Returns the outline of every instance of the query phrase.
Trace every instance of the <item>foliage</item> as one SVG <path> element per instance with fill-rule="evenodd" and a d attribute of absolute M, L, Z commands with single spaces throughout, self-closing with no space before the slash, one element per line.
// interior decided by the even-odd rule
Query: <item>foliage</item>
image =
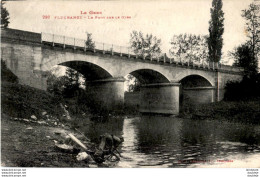
<path fill-rule="evenodd" d="M 3 81 L 15 83 L 18 83 L 18 78 L 12 71 L 8 69 L 4 60 L 2 58 L 1 61 L 1 79 L 2 83 Z"/>
<path fill-rule="evenodd" d="M 208 61 L 208 51 L 207 44 L 206 39 L 207 41 L 207 36 L 194 35 L 190 34 L 181 34 L 179 35 L 174 35 L 170 43 L 172 46 L 170 50 L 170 54 L 175 58 L 181 61 L 188 62 L 194 61 L 200 63 Z"/>
<path fill-rule="evenodd" d="M 67 81 L 65 82 L 63 94 L 66 97 L 73 97 L 78 95 L 78 92 L 80 89 L 81 84 L 80 79 L 80 73 L 75 70 L 68 67 L 65 74 L 66 78 Z"/>
<path fill-rule="evenodd" d="M 83 81 L 82 76 L 82 75 L 75 70 L 68 67 L 66 69 L 65 75 L 63 76 L 57 77 L 57 71 L 58 73 L 60 68 L 56 67 L 58 68 L 54 68 L 50 73 L 47 80 L 47 91 L 54 94 L 55 95 L 60 96 L 66 98 L 71 98 L 77 96 Z"/>
<path fill-rule="evenodd" d="M 140 86 L 141 84 L 139 80 L 132 75 L 130 74 L 128 74 L 126 79 L 127 85 L 127 91 L 129 92 L 133 92 L 140 91 Z"/>
<path fill-rule="evenodd" d="M 95 44 L 92 39 L 92 34 L 91 33 L 87 33 L 86 47 L 86 48 L 90 49 L 94 49 L 95 48 Z"/>
<path fill-rule="evenodd" d="M 52 74 L 50 74 L 47 80 L 47 90 L 48 92 L 58 96 L 62 96 L 64 91 L 65 85 L 67 85 L 68 79 L 68 77 L 66 76 L 57 77 L 56 75 Z"/>
<path fill-rule="evenodd" d="M 227 83 L 225 89 L 226 93 L 225 91 L 224 99 L 230 101 L 238 101 L 242 100 L 246 101 L 251 100 L 259 100 L 260 96 L 260 91 L 259 93 L 260 87 L 260 74 L 248 78 L 246 77 L 245 76 L 241 82 L 236 81 L 232 81 Z"/>
<path fill-rule="evenodd" d="M 250 49 L 253 55 L 254 60 L 258 61 L 257 60 L 258 57 L 259 59 L 260 51 L 260 18 L 259 14 L 260 14 L 259 10 L 259 6 L 257 6 L 257 5 L 253 3 L 249 5 L 249 9 L 246 9 L 242 11 L 242 17 L 244 17 L 246 21 L 246 31 L 247 37 L 250 39 L 247 41 L 247 45 L 251 48 Z"/>
<path fill-rule="evenodd" d="M 56 117 L 61 117 L 63 113 L 63 111 L 60 106 L 60 101 L 56 96 L 49 93 L 45 91 L 28 86 L 15 83 L 5 82 L 1 84 L 1 102 L 2 102 L 1 106 L 2 112 L 8 115 L 13 117 L 24 118 L 30 118 L 31 115 L 35 115 L 38 118 L 42 117 L 42 112 L 46 111 L 49 115 L 52 115 Z"/>
<path fill-rule="evenodd" d="M 182 112 L 181 111 L 180 116 L 185 118 L 190 117 L 193 119 L 213 119 L 219 121 L 226 121 L 239 122 L 247 124 L 260 124 L 260 114 L 259 110 L 260 104 L 260 100 L 254 99 L 256 100 L 244 101 L 223 101 L 206 104 L 202 104 L 192 105 L 192 107 L 187 111 L 189 112 Z M 186 108 L 184 111 L 188 110 Z"/>
<path fill-rule="evenodd" d="M 208 45 L 209 57 L 210 61 L 217 62 L 219 62 L 221 59 L 222 52 L 223 40 L 222 36 L 224 32 L 224 12 L 222 11 L 222 7 L 223 5 L 222 0 L 213 0 L 212 3 L 212 8 L 210 9 L 211 15 L 211 19 L 209 22 L 209 32 Z"/>
<path fill-rule="evenodd" d="M 4 3 L 5 2 L 1 1 L 1 28 L 7 28 L 10 22 L 9 21 L 9 13 L 5 7 L 4 8 Z"/>
<path fill-rule="evenodd" d="M 245 44 L 238 46 L 240 47 L 235 48 L 233 52 L 230 52 L 230 55 L 235 58 L 234 66 L 238 66 L 243 67 L 245 71 L 245 76 L 249 77 L 253 75 L 257 74 L 258 61 L 260 48 L 260 39 L 259 41 L 260 35 L 260 27 L 259 8 L 256 4 L 252 3 L 253 4 L 250 4 L 248 9 L 242 10 L 242 17 L 244 17 L 246 21 L 246 32 L 247 36 L 249 39 Z"/>
<path fill-rule="evenodd" d="M 249 40 L 244 44 L 236 48 L 231 54 L 235 59 L 234 65 L 239 66 L 244 68 L 244 79 L 240 82 L 230 82 L 226 84 L 226 88 L 225 99 L 228 100 L 245 100 L 260 99 L 260 76 L 258 73 L 258 62 L 260 45 L 259 41 L 260 30 L 259 11 L 259 7 L 253 3 L 248 7 L 250 8 L 242 11 L 242 15 L 246 20 L 246 33 Z"/>
<path fill-rule="evenodd" d="M 133 31 L 130 35 L 130 44 L 132 49 L 134 50 L 135 54 L 145 57 L 149 57 L 154 58 L 159 57 L 161 53 L 161 47 L 160 49 L 161 43 L 161 39 L 157 39 L 157 37 L 152 35 L 153 34 L 147 34 L 144 36 L 142 32 Z"/>
<path fill-rule="evenodd" d="M 234 52 L 230 53 L 235 59 L 234 66 L 242 67 L 244 70 L 244 76 L 249 78 L 257 74 L 257 60 L 254 58 L 252 48 L 251 48 L 246 44 L 244 44 L 240 46 L 236 48 L 235 48 Z"/>

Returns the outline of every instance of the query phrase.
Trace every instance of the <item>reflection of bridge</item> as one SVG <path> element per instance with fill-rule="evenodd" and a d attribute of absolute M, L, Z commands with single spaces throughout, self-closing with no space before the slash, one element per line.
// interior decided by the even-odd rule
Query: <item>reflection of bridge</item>
<path fill-rule="evenodd" d="M 85 41 L 77 39 L 51 35 L 23 31 L 10 29 L 2 30 L 2 43 L 1 47 L 2 53 L 2 58 L 6 61 L 7 65 L 19 78 L 20 83 L 26 84 L 41 89 L 46 89 L 46 72 L 55 65 L 61 65 L 70 67 L 85 75 L 89 82 L 89 89 L 87 89 L 91 97 L 111 108 L 116 105 L 124 103 L 124 76 L 131 74 L 137 78 L 143 85 L 140 94 L 140 111 L 147 112 L 178 114 L 179 108 L 179 98 L 180 94 L 190 98 L 190 101 L 197 102 L 211 102 L 223 99 L 224 87 L 228 80 L 240 80 L 242 76 L 239 68 L 213 64 L 205 65 L 196 65 L 193 63 L 179 63 L 165 56 L 155 58 L 145 58 L 137 56 L 127 48 L 113 45 L 108 46 L 104 44 L 95 43 L 95 49 L 88 49 L 85 45 Z"/>

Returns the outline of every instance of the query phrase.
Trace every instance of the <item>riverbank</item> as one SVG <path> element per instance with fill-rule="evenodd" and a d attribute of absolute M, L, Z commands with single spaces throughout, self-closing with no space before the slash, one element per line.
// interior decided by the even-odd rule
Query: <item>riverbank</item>
<path fill-rule="evenodd" d="M 90 124 L 92 115 L 88 111 L 84 112 L 80 112 L 76 115 L 70 114 L 70 110 L 77 106 L 73 104 L 74 99 L 68 104 L 67 100 L 61 99 L 45 91 L 16 83 L 6 82 L 2 82 L 1 87 L 1 137 L 1 166 L 10 167 L 93 167 L 109 167 L 114 165 L 114 163 L 107 162 L 103 164 L 98 164 L 90 158 L 86 161 L 81 161 L 77 160 L 78 150 L 85 151 L 75 143 L 72 143 L 73 147 L 77 149 L 77 152 L 65 152 L 57 147 L 56 144 L 66 144 L 70 142 L 68 134 L 71 134 L 78 138 L 87 148 L 91 152 L 95 151 L 98 141 L 94 143 L 87 138 L 84 134 L 77 129 L 79 125 L 84 127 Z M 69 107 L 66 105 L 73 105 Z"/>
<path fill-rule="evenodd" d="M 79 138 L 84 141 L 85 144 L 90 145 L 92 144 L 85 139 L 78 133 L 68 129 L 65 129 L 58 125 L 45 125 L 34 122 L 25 121 L 22 119 L 13 118 L 2 113 L 1 118 L 1 166 L 8 167 L 89 167 L 89 165 L 95 166 L 95 164 L 91 164 L 80 161 L 76 159 L 77 154 L 70 153 L 66 153 L 62 152 L 58 149 L 55 146 L 54 140 L 59 141 L 63 140 L 67 134 L 72 133 Z"/>
<path fill-rule="evenodd" d="M 62 143 L 66 140 L 67 136 L 71 133 L 87 145 L 90 149 L 94 147 L 93 143 L 92 143 L 75 130 L 77 126 L 77 122 L 74 117 L 71 117 L 65 107 L 66 107 L 65 103 L 61 100 L 45 91 L 44 91 L 27 86 L 16 83 L 6 82 L 2 82 L 1 85 L 1 160 L 1 166 L 12 167 L 83 167 L 96 166 L 95 162 L 92 164 L 76 160 L 77 153 L 65 153 L 59 150 L 55 145 L 55 141 Z"/>
<path fill-rule="evenodd" d="M 232 121 L 245 123 L 250 124 L 260 124 L 260 100 L 253 100 L 251 101 L 222 101 L 213 103 L 198 105 L 189 105 L 183 108 L 181 114 L 180 112 L 180 117 L 184 117 L 194 119 L 207 119 L 224 120 L 232 122 Z"/>

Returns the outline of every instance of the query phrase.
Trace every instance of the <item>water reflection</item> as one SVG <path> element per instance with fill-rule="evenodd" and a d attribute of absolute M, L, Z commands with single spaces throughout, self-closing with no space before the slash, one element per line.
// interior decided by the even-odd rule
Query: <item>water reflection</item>
<path fill-rule="evenodd" d="M 248 164 L 256 159 L 251 159 L 256 155 L 260 155 L 260 126 L 252 125 L 245 125 L 238 123 L 222 122 L 214 120 L 193 120 L 158 116 L 156 117 L 151 117 L 143 116 L 129 119 L 113 119 L 103 123 L 93 122 L 91 120 L 88 126 L 83 128 L 87 136 L 94 142 L 98 142 L 99 135 L 106 133 L 123 136 L 125 141 L 123 142 L 121 150 L 123 158 L 115 167 L 205 167 L 217 165 L 229 167 L 231 163 L 234 165 L 243 159 L 248 159 Z M 260 159 L 257 159 L 257 163 L 260 164 Z M 229 160 L 234 162 L 222 162 Z"/>
<path fill-rule="evenodd" d="M 122 148 L 122 156 L 123 156 L 122 160 L 118 163 L 118 167 L 127 167 L 125 168 L 132 167 L 138 167 L 138 164 L 142 164 L 143 163 L 145 159 L 147 159 L 149 155 L 144 155 L 143 153 L 139 153 L 137 150 L 137 143 L 138 143 L 136 131 L 137 131 L 134 122 L 139 120 L 139 118 L 135 118 L 137 119 L 126 119 L 124 120 L 123 131 L 123 136 L 124 140 Z"/>
<path fill-rule="evenodd" d="M 80 127 L 80 128 L 89 138 L 92 142 L 99 143 L 99 139 L 100 135 L 107 133 L 115 135 L 122 136 L 123 132 L 123 129 L 124 119 L 118 118 L 114 118 L 116 119 L 110 119 L 104 122 L 105 121 L 89 121 L 88 125 L 84 127 Z"/>

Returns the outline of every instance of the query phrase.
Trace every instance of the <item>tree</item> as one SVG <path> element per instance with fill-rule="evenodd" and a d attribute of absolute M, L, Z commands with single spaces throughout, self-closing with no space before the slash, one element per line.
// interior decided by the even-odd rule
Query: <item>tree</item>
<path fill-rule="evenodd" d="M 63 66 L 57 65 L 57 66 L 50 68 L 52 69 L 48 72 L 47 73 L 47 91 L 54 94 L 54 95 L 61 96 L 62 96 L 64 87 L 65 87 L 66 83 L 67 81 L 68 83 L 68 78 L 67 76 L 63 76 L 59 77 L 63 72 L 64 68 Z"/>
<path fill-rule="evenodd" d="M 235 61 L 233 65 L 236 66 L 242 67 L 244 70 L 244 75 L 248 78 L 249 78 L 256 75 L 257 73 L 257 61 L 254 56 L 254 54 L 251 47 L 246 44 L 243 44 L 236 48 L 234 52 L 230 54 L 235 58 Z"/>
<path fill-rule="evenodd" d="M 9 13 L 5 7 L 4 8 L 4 3 L 5 2 L 1 1 L 1 28 L 7 28 L 10 22 L 9 21 Z"/>
<path fill-rule="evenodd" d="M 174 35 L 170 43 L 172 46 L 169 52 L 175 58 L 181 61 L 188 62 L 194 62 L 203 63 L 207 61 L 208 61 L 208 54 L 207 41 L 206 43 L 207 36 L 194 35 L 190 34 L 182 34 L 178 35 Z"/>
<path fill-rule="evenodd" d="M 231 54 L 235 59 L 234 65 L 239 66 L 244 68 L 244 76 L 241 82 L 230 82 L 226 84 L 226 88 L 225 99 L 230 100 L 259 100 L 260 96 L 260 75 L 257 70 L 258 64 L 259 53 L 260 45 L 259 47 L 260 38 L 259 40 L 260 34 L 260 24 L 259 11 L 259 7 L 253 3 L 249 5 L 249 8 L 242 11 L 242 15 L 246 20 L 246 33 L 249 40 L 244 44 L 236 48 Z"/>
<path fill-rule="evenodd" d="M 256 66 L 258 66 L 258 64 L 257 64 L 260 51 L 260 22 L 259 7 L 255 4 L 253 3 L 249 5 L 249 9 L 246 9 L 242 11 L 242 18 L 243 16 L 246 20 L 246 31 L 247 37 L 250 39 L 247 41 L 247 45 L 249 46 L 253 56 L 254 60 L 256 60 Z"/>
<path fill-rule="evenodd" d="M 157 39 L 157 37 L 152 35 L 153 34 L 147 34 L 144 36 L 142 32 L 133 31 L 130 35 L 130 43 L 132 50 L 133 48 L 134 53 L 143 57 L 147 57 L 156 58 L 161 54 L 161 49 L 160 47 L 161 43 L 161 39 Z"/>
<path fill-rule="evenodd" d="M 210 9 L 211 15 L 211 19 L 209 22 L 209 31 L 208 46 L 209 56 L 209 60 L 213 62 L 219 62 L 221 59 L 222 52 L 223 40 L 222 36 L 224 32 L 224 12 L 222 11 L 222 7 L 223 5 L 222 0 L 213 0 L 212 3 L 212 8 Z"/>
<path fill-rule="evenodd" d="M 65 76 L 69 79 L 67 80 L 69 81 L 65 82 L 64 89 L 64 96 L 68 97 L 72 97 L 76 95 L 75 94 L 80 90 L 81 81 L 80 83 L 80 76 L 79 72 L 78 72 L 75 70 L 68 67 L 66 70 Z"/>
<path fill-rule="evenodd" d="M 127 92 L 133 92 L 140 91 L 140 88 L 141 84 L 139 80 L 137 78 L 130 74 L 128 74 L 126 78 L 127 88 Z"/>
<path fill-rule="evenodd" d="M 92 34 L 91 33 L 87 33 L 87 39 L 85 45 L 86 43 L 86 48 L 90 49 L 94 49 L 95 48 L 95 44 L 92 39 Z"/>
<path fill-rule="evenodd" d="M 58 96 L 62 96 L 64 91 L 65 86 L 68 85 L 69 80 L 67 76 L 65 76 L 57 77 L 56 75 L 52 74 L 51 73 L 48 77 L 47 82 L 47 91 L 53 94 Z"/>

